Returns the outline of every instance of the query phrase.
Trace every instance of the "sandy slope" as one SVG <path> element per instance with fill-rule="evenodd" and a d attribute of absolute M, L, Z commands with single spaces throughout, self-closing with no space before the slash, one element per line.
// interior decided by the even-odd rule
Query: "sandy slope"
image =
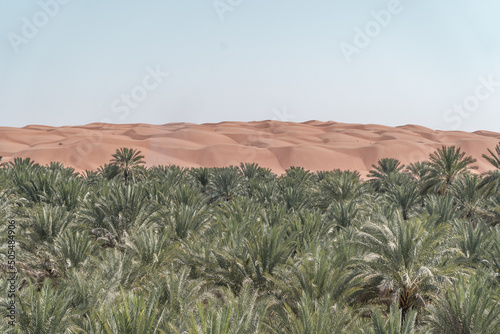
<path fill-rule="evenodd" d="M 42 165 L 52 161 L 59 161 L 80 171 L 94 169 L 110 160 L 111 155 L 119 147 L 139 148 L 146 157 L 147 165 L 172 164 L 189 167 L 237 165 L 241 162 L 256 162 L 280 174 L 291 166 L 301 166 L 310 170 L 330 170 L 335 168 L 357 170 L 365 175 L 372 164 L 382 157 L 394 157 L 405 163 L 427 159 L 429 153 L 442 145 L 458 145 L 468 154 L 478 159 L 477 165 L 481 172 L 492 168 L 480 155 L 495 147 L 500 140 L 500 134 L 484 131 L 470 133 L 454 131 L 435 131 L 424 127 L 412 125 L 394 127 L 312 121 L 301 123 L 270 121 L 253 122 L 225 122 L 214 124 L 169 123 L 164 125 L 130 124 L 122 125 L 95 123 L 83 126 L 55 127 L 32 125 L 21 128 L 0 127 L 0 156 L 4 156 L 1 162 L 10 161 L 15 157 L 30 157 Z"/>

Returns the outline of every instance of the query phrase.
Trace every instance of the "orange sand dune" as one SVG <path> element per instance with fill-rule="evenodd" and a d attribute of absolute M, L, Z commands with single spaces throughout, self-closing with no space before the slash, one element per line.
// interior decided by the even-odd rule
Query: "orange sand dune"
<path fill-rule="evenodd" d="M 116 149 L 122 147 L 137 148 L 143 152 L 148 166 L 173 164 L 188 167 L 218 167 L 238 164 L 242 162 L 255 162 L 280 174 L 291 166 L 301 166 L 312 171 L 339 169 L 359 170 L 364 175 L 378 159 L 385 157 L 397 158 L 406 164 L 427 159 L 429 154 L 442 145 L 458 145 L 468 154 L 476 158 L 480 173 L 493 168 L 480 156 L 489 149 L 493 149 L 500 140 L 500 134 L 486 131 L 479 131 L 472 133 L 453 131 L 435 131 L 421 126 L 411 125 L 396 127 L 313 121 L 301 123 L 270 121 L 253 122 L 225 122 L 214 124 L 173 123 L 164 125 L 130 124 L 123 125 L 96 123 L 80 126 L 70 126 L 56 127 L 32 125 L 21 128 L 0 127 L 0 154 L 2 162 L 11 161 L 15 157 L 29 157 L 41 164 L 58 161 L 79 171 L 96 169 L 109 161 Z"/>

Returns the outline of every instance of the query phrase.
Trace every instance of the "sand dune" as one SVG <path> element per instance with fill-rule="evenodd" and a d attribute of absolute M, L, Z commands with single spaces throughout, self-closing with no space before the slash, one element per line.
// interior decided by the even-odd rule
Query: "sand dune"
<path fill-rule="evenodd" d="M 332 122 L 309 121 L 301 123 L 270 121 L 253 122 L 228 122 L 204 124 L 176 123 L 161 125 L 137 124 L 126 124 L 122 125 L 95 123 L 82 126 L 72 126 L 56 127 L 32 125 L 21 128 L 0 127 L 0 154 L 3 162 L 10 161 L 17 157 L 30 157 L 40 164 L 46 164 L 52 161 L 59 161 L 80 171 L 97 169 L 101 165 L 109 162 L 111 155 L 119 147 L 139 148 L 144 154 L 148 166 L 173 164 L 188 167 L 218 167 L 238 164 L 242 162 L 256 162 L 280 175 L 291 166 L 301 166 L 312 171 L 340 168 L 360 171 L 364 176 L 378 159 L 385 157 L 397 158 L 406 164 L 427 159 L 429 154 L 442 145 L 456 145 L 477 159 L 478 172 L 483 172 L 493 168 L 480 156 L 489 149 L 493 149 L 500 140 L 500 134 L 487 131 L 479 131 L 472 133 L 456 131 L 436 131 L 421 126 L 409 125 L 395 127 L 367 124 L 347 124 Z"/>

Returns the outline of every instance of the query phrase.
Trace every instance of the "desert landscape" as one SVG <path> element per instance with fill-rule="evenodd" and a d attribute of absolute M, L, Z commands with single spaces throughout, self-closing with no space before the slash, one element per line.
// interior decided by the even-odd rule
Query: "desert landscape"
<path fill-rule="evenodd" d="M 500 22 L 500 1 L 254 1 L 232 0 L 192 1 L 93 1 L 39 0 L 0 2 L 0 113 L 0 334 L 494 334 L 500 334 Z"/>
<path fill-rule="evenodd" d="M 500 141 L 500 133 L 485 131 L 478 131 L 471 133 L 459 131 L 439 131 L 415 125 L 393 127 L 370 124 L 351 124 L 332 122 L 311 121 L 299 123 L 268 120 L 252 122 L 227 122 L 203 124 L 183 123 L 173 123 L 161 125 L 137 124 L 116 124 L 94 123 L 88 125 L 55 127 L 38 125 L 30 125 L 22 128 L 0 127 L 0 154 L 3 163 L 11 161 L 16 157 L 29 158 L 41 164 L 57 161 L 80 172 L 94 170 L 108 162 L 111 154 L 119 147 L 129 147 L 141 150 L 148 167 L 156 165 L 175 165 L 183 167 L 219 167 L 238 165 L 242 162 L 254 162 L 280 175 L 292 166 L 299 166 L 311 171 L 340 169 L 358 171 L 364 176 L 380 158 L 396 158 L 404 164 L 426 160 L 431 153 L 443 145 L 461 147 L 462 151 L 477 159 L 478 173 L 484 172 L 493 168 L 482 156 Z"/>

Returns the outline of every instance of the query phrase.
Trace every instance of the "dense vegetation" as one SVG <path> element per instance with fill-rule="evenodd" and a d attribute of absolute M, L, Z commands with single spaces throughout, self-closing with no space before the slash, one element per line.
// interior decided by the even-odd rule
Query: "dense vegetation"
<path fill-rule="evenodd" d="M 30 160 L 18 158 L 0 167 L 0 233 L 1 291 L 6 291 L 7 221 L 14 219 L 17 225 L 16 261 L 20 276 L 17 280 L 17 325 L 14 329 L 1 319 L 0 332 L 43 333 L 312 333 L 500 333 L 500 170 L 480 175 L 473 173 L 475 160 L 454 147 L 442 147 L 429 156 L 429 160 L 405 166 L 393 158 L 381 159 L 365 177 L 356 172 L 335 170 L 312 173 L 301 168 L 291 168 L 279 177 L 255 164 L 242 164 L 238 167 L 185 169 L 174 166 L 144 167 L 144 157 L 134 149 L 119 149 L 106 166 L 80 174 L 58 163 L 41 166 Z M 500 150 L 498 146 L 483 157 L 500 169 Z M 8 300 L 3 293 L 0 302 L 4 316 Z"/>

